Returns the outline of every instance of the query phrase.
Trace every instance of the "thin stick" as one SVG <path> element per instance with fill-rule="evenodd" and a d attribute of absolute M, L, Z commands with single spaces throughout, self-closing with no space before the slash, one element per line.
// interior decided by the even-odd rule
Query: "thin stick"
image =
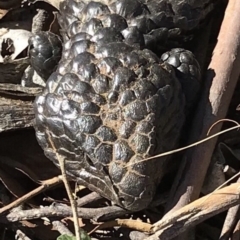
<path fill-rule="evenodd" d="M 80 207 L 84 206 L 85 205 L 90 204 L 94 202 L 100 200 L 98 199 L 102 199 L 102 198 L 98 193 L 94 192 L 91 192 L 93 193 L 89 193 L 88 195 L 82 197 L 77 200 L 77 206 Z"/>
<path fill-rule="evenodd" d="M 67 234 L 65 235 L 72 236 L 73 236 L 73 233 L 60 221 L 53 221 L 52 224 L 55 229 L 62 235 Z"/>
<path fill-rule="evenodd" d="M 52 138 L 50 132 L 47 132 L 48 138 L 52 147 L 55 152 L 57 159 L 59 163 L 60 168 L 62 175 L 62 179 L 65 186 L 65 188 L 67 192 L 71 206 L 73 215 L 74 225 L 74 226 L 76 237 L 77 240 L 81 240 L 80 234 L 80 229 L 78 219 L 77 204 L 76 200 L 73 196 L 73 194 L 70 187 L 66 173 L 65 166 L 65 158 L 63 157 L 59 154 L 58 153 L 52 140 Z"/>
<path fill-rule="evenodd" d="M 117 219 L 112 221 L 106 222 L 105 222 L 96 226 L 92 231 L 87 234 L 91 235 L 94 232 L 98 230 L 115 227 L 116 226 L 125 227 L 131 229 L 132 229 L 143 232 L 150 232 L 152 225 L 148 223 L 145 223 L 139 220 L 129 219 Z"/>
<path fill-rule="evenodd" d="M 10 222 L 14 222 L 28 220 L 37 219 L 45 217 L 50 218 L 56 218 L 72 217 L 73 215 L 71 207 L 68 206 L 64 204 L 55 204 L 50 206 L 46 206 L 39 208 L 24 210 L 13 211 L 6 215 L 1 215 L 0 218 L 0 223 L 4 223 L 9 224 Z M 103 221 L 115 219 L 130 213 L 125 210 L 119 207 L 115 206 L 107 206 L 109 207 L 95 208 L 78 208 L 78 215 L 80 218 L 87 219 L 92 219 L 95 221 Z"/>
<path fill-rule="evenodd" d="M 30 238 L 26 236 L 27 235 L 20 230 L 17 230 L 16 233 L 15 239 L 20 240 L 32 240 Z"/>
<path fill-rule="evenodd" d="M 206 142 L 221 135 L 230 131 L 236 130 L 236 129 L 240 128 L 240 124 L 237 123 L 237 126 L 232 127 L 218 132 L 208 137 L 206 137 L 201 140 L 195 142 L 184 147 L 179 148 L 169 151 L 159 154 L 146 158 L 143 159 L 137 162 L 139 163 L 147 161 L 158 158 L 169 155 L 183 151 L 194 147 L 198 145 Z M 125 168 L 130 167 L 128 166 L 132 166 L 136 163 L 129 163 L 131 164 L 127 164 Z M 235 120 L 234 122 L 236 123 Z M 208 135 L 207 133 L 206 135 Z"/>
<path fill-rule="evenodd" d="M 235 226 L 238 221 L 239 216 L 240 212 L 240 205 L 238 205 L 229 209 L 226 217 L 225 220 L 224 224 L 222 228 L 221 234 L 219 240 L 228 240 L 230 237 L 233 230 Z M 240 177 L 237 182 L 240 183 Z"/>
<path fill-rule="evenodd" d="M 239 240 L 240 238 L 240 219 L 237 223 L 235 228 L 233 232 L 231 240 Z"/>
<path fill-rule="evenodd" d="M 180 209 L 173 212 L 165 217 L 161 220 L 156 223 L 152 226 L 151 231 L 154 234 L 145 240 L 153 240 L 160 239 L 169 240 L 177 236 L 185 231 L 190 228 L 204 221 L 209 218 L 218 214 L 240 203 L 240 183 L 235 183 L 227 187 L 221 189 L 213 193 L 211 193 L 185 206 Z"/>

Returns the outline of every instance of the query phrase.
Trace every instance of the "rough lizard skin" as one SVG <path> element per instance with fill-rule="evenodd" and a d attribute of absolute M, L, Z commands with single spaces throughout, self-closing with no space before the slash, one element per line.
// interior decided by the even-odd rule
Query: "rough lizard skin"
<path fill-rule="evenodd" d="M 131 0 L 103 1 L 99 2 L 66 0 L 60 6 L 59 22 L 62 29 L 63 43 L 62 57 L 55 72 L 48 79 L 46 88 L 41 95 L 36 98 L 34 105 L 36 118 L 35 125 L 36 135 L 39 143 L 44 150 L 46 155 L 58 166 L 58 156 L 64 157 L 66 164 L 67 173 L 92 190 L 97 192 L 122 207 L 134 211 L 146 208 L 151 202 L 156 192 L 156 189 L 164 174 L 164 166 L 169 157 L 158 158 L 146 161 L 142 160 L 160 153 L 174 149 L 177 145 L 185 117 L 185 108 L 184 81 L 199 87 L 200 70 L 197 62 L 191 53 L 182 49 L 176 49 L 164 54 L 161 59 L 149 49 L 149 45 L 165 41 L 172 35 L 195 28 L 204 17 L 203 10 L 210 1 L 165 1 L 150 1 Z M 185 75 L 181 84 L 178 79 L 179 73 Z M 192 101 L 191 96 L 186 99 Z"/>

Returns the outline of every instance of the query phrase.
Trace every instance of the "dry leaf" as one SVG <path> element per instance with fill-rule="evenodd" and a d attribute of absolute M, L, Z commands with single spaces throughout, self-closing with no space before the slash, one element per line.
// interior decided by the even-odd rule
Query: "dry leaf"
<path fill-rule="evenodd" d="M 26 30 L 22 29 L 10 29 L 0 36 L 0 63 L 4 63 L 9 60 L 15 60 L 21 52 L 22 53 L 28 46 L 28 40 L 31 35 L 32 37 L 32 33 Z"/>

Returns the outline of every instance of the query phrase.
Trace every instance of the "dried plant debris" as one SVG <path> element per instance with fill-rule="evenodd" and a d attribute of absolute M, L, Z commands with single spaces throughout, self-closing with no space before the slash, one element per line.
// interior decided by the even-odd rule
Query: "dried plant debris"
<path fill-rule="evenodd" d="M 30 127 L 33 123 L 34 115 L 32 107 L 32 102 L 30 101 L 24 101 L 6 98 L 0 97 L 0 132 L 21 128 Z"/>
<path fill-rule="evenodd" d="M 21 128 L 24 128 L 32 126 L 34 118 L 32 104 L 35 96 L 40 93 L 45 85 L 45 83 L 41 77 L 36 73 L 30 65 L 28 54 L 29 47 L 28 40 L 32 35 L 35 32 L 48 29 L 54 18 L 53 7 L 46 3 L 36 3 L 25 1 L 11 1 L 11 4 L 5 4 L 0 1 L 0 8 L 3 8 L 4 15 L 1 15 L 0 24 L 0 105 L 1 112 L 0 121 L 0 132 Z M 39 17 L 41 12 L 44 12 L 45 19 Z"/>
<path fill-rule="evenodd" d="M 0 63 L 3 63 L 10 62 L 16 59 L 28 46 L 28 40 L 32 33 L 26 30 L 22 29 L 11 29 L 3 28 L 1 29 L 0 44 Z"/>
<path fill-rule="evenodd" d="M 28 38 L 40 31 L 49 31 L 59 34 L 59 28 L 56 17 L 56 13 L 59 8 L 60 0 L 0 0 L 0 160 L 0 239 L 63 240 L 75 240 L 71 207 L 64 187 L 61 181 L 60 170 L 47 159 L 36 141 L 35 133 L 32 128 L 34 117 L 32 104 L 36 95 L 40 94 L 45 86 L 45 81 L 30 67 Z M 196 226 L 194 234 L 196 240 L 232 240 L 239 239 L 239 215 L 240 193 L 239 179 L 230 179 L 240 171 L 240 142 L 239 131 L 222 135 L 217 142 L 210 166 L 206 175 L 199 200 L 165 216 L 166 208 L 171 198 L 170 188 L 177 171 L 169 173 L 163 180 L 159 187 L 159 194 L 149 208 L 137 213 L 131 212 L 114 205 L 109 201 L 81 186 L 77 186 L 73 179 L 69 178 L 71 188 L 77 198 L 78 208 L 78 220 L 83 240 L 112 239 L 140 240 L 145 239 L 170 239 L 191 227 Z M 207 66 L 210 61 L 214 45 L 217 41 L 217 33 L 208 29 L 209 36 L 203 44 L 195 39 L 191 42 L 191 46 L 198 45 L 196 55 L 201 56 L 202 66 Z M 239 105 L 240 80 L 230 105 L 227 117 L 240 122 Z M 212 24 L 215 31 L 220 28 L 223 13 L 226 6 L 226 1 L 221 1 L 220 15 L 216 14 Z M 228 179 L 232 180 L 222 189 L 214 191 Z M 207 25 L 203 30 L 198 32 L 198 38 L 206 33 Z M 208 52 L 209 58 L 205 59 L 203 52 Z M 223 128 L 230 127 L 231 123 L 225 123 Z M 178 160 L 182 155 L 173 156 Z"/>

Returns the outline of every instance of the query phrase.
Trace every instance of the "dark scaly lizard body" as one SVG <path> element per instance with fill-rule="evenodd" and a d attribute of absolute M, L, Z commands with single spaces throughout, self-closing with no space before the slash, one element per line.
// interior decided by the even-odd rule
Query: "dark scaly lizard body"
<path fill-rule="evenodd" d="M 34 105 L 36 118 L 35 126 L 37 139 L 48 157 L 58 166 L 57 158 L 49 139 L 49 135 L 58 153 L 66 159 L 66 167 L 68 174 L 76 178 L 80 183 L 97 192 L 122 207 L 134 211 L 146 208 L 150 203 L 155 195 L 156 189 L 164 173 L 164 166 L 169 157 L 165 157 L 142 162 L 142 159 L 170 150 L 177 146 L 178 141 L 185 118 L 185 97 L 180 83 L 175 74 L 175 70 L 170 64 L 188 76 L 193 82 L 193 86 L 198 85 L 200 75 L 198 64 L 190 52 L 179 49 L 170 52 L 174 57 L 167 54 L 163 55 L 163 61 L 148 48 L 152 45 L 163 42 L 169 38 L 188 30 L 194 29 L 203 19 L 207 11 L 203 13 L 204 7 L 211 1 L 139 1 L 135 0 L 101 1 L 102 2 L 68 0 L 63 2 L 60 7 L 59 21 L 64 42 L 62 56 L 56 71 L 49 77 L 46 88 L 41 95 L 37 97 Z"/>

